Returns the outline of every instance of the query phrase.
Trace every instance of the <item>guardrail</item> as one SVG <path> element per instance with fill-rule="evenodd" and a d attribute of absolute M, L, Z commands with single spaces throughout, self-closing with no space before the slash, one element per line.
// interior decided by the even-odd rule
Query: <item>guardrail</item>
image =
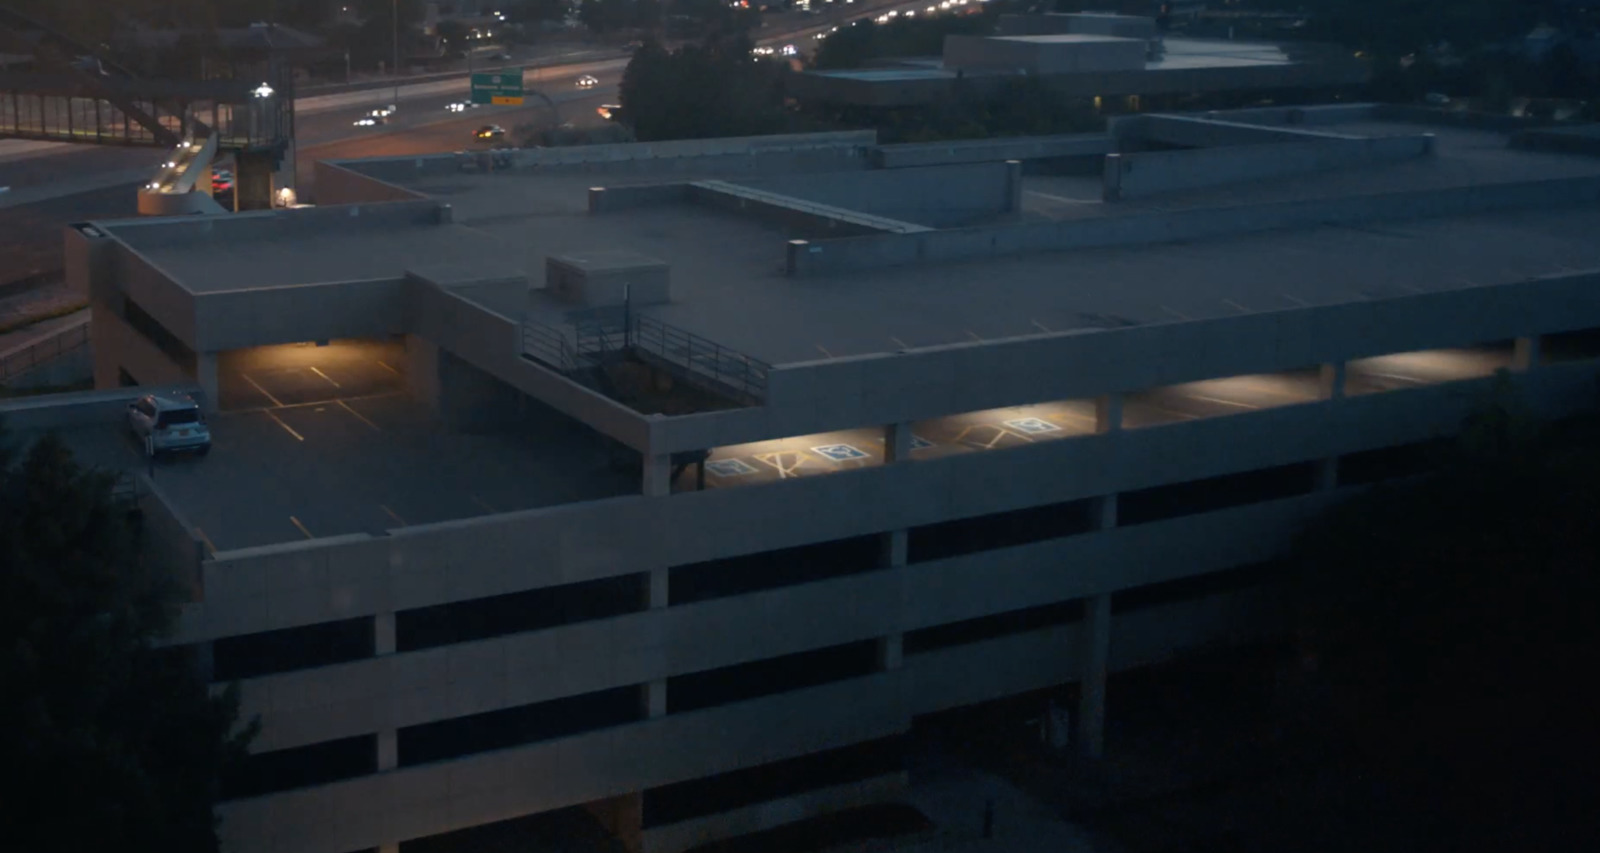
<path fill-rule="evenodd" d="M 89 340 L 89 323 L 85 320 L 61 330 L 51 336 L 12 353 L 0 360 L 0 384 L 6 383 L 30 371 L 87 345 Z"/>
<path fill-rule="evenodd" d="M 726 390 L 755 403 L 765 402 L 770 365 L 740 352 L 726 348 L 714 342 L 648 317 L 633 317 L 632 330 L 632 345 L 636 352 L 652 355 L 687 372 L 686 379 L 708 381 L 720 390 Z"/>
<path fill-rule="evenodd" d="M 522 325 L 522 351 L 524 355 L 544 363 L 563 372 L 571 372 L 577 368 L 577 357 L 573 346 L 562 331 L 542 323 L 524 318 Z"/>

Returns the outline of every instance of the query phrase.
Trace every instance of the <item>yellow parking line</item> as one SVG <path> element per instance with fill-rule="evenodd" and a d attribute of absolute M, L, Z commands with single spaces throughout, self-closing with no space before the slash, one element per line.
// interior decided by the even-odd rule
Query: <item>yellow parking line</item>
<path fill-rule="evenodd" d="M 381 428 L 371 420 L 361 414 L 350 406 L 343 400 L 336 400 L 335 403 L 349 412 L 355 417 L 376 431 L 381 431 Z"/>
<path fill-rule="evenodd" d="M 288 425 L 270 410 L 263 410 L 265 414 L 296 439 L 300 441 L 304 441 L 304 437 Z"/>
<path fill-rule="evenodd" d="M 380 508 L 392 519 L 401 526 L 406 526 L 407 522 L 390 508 L 385 505 L 380 505 Z"/>
<path fill-rule="evenodd" d="M 329 377 L 317 367 L 313 366 L 308 368 L 314 373 L 328 382 L 337 388 L 342 387 L 339 383 Z"/>
<path fill-rule="evenodd" d="M 314 538 L 313 534 L 307 529 L 305 525 L 294 516 L 290 516 L 289 519 L 294 526 L 307 538 L 310 539 Z"/>
<path fill-rule="evenodd" d="M 823 355 L 830 359 L 834 357 L 828 350 L 819 343 L 815 346 Z"/>
<path fill-rule="evenodd" d="M 890 336 L 890 340 L 902 349 L 910 349 L 910 347 L 902 340 L 894 336 Z"/>
<path fill-rule="evenodd" d="M 400 371 L 399 371 L 382 360 L 379 360 L 375 363 L 394 374 L 400 375 Z"/>
<path fill-rule="evenodd" d="M 275 406 L 281 407 L 283 404 L 263 387 L 247 374 L 241 372 L 240 375 L 243 378 L 265 396 Z"/>
<path fill-rule="evenodd" d="M 1039 321 L 1035 319 L 1031 321 L 1034 326 L 1047 333 L 1051 333 L 1054 331 Z"/>
<path fill-rule="evenodd" d="M 971 330 L 966 330 L 967 334 L 974 340 L 980 342 L 985 340 Z"/>

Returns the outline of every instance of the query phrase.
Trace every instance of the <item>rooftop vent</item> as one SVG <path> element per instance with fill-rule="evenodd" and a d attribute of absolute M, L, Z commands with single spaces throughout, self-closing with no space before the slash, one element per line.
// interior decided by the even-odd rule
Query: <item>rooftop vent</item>
<path fill-rule="evenodd" d="M 626 301 L 635 306 L 653 305 L 668 302 L 670 297 L 669 265 L 659 260 L 624 250 L 603 250 L 546 257 L 545 288 L 558 300 L 575 306 L 598 307 L 622 305 Z"/>

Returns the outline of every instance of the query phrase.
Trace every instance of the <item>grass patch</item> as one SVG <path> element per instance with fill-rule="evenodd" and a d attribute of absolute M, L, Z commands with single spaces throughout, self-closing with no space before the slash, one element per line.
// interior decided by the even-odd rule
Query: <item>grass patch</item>
<path fill-rule="evenodd" d="M 89 303 L 85 300 L 67 304 L 51 310 L 5 323 L 0 323 L 0 334 L 8 334 L 50 320 L 70 315 L 87 308 Z"/>

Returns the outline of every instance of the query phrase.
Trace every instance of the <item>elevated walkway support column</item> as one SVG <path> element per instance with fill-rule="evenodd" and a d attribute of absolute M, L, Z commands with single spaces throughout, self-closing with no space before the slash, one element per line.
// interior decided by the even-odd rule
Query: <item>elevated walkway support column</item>
<path fill-rule="evenodd" d="M 1513 350 L 1510 368 L 1512 372 L 1525 372 L 1537 366 L 1541 356 L 1541 340 L 1539 336 L 1517 337 L 1513 343 Z"/>
<path fill-rule="evenodd" d="M 1122 426 L 1123 414 L 1123 395 L 1115 393 L 1099 396 L 1095 401 L 1096 434 L 1104 434 L 1120 430 Z"/>
<path fill-rule="evenodd" d="M 273 208 L 274 181 L 280 155 L 274 152 L 242 151 L 235 155 L 235 211 L 264 210 Z"/>

